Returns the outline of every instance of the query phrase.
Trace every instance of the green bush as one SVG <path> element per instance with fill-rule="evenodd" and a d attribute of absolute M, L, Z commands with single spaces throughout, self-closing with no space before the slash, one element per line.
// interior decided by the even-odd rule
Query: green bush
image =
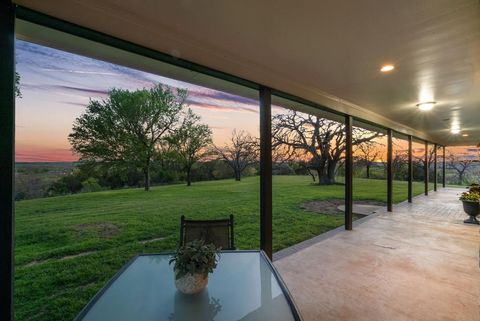
<path fill-rule="evenodd" d="M 82 182 L 82 187 L 81 191 L 85 193 L 86 192 L 96 192 L 102 190 L 102 188 L 98 182 L 98 180 L 92 177 L 89 177 L 89 178 Z"/>

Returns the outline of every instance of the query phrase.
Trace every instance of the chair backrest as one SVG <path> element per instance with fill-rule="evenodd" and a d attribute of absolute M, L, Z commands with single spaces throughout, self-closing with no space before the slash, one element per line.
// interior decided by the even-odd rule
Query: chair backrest
<path fill-rule="evenodd" d="M 206 220 L 187 220 L 184 215 L 181 216 L 180 239 L 180 245 L 182 246 L 189 242 L 197 239 L 201 239 L 205 241 L 205 243 L 212 243 L 216 246 L 224 250 L 230 250 L 235 249 L 234 244 L 234 238 L 233 229 L 234 223 L 232 214 L 228 219 Z"/>

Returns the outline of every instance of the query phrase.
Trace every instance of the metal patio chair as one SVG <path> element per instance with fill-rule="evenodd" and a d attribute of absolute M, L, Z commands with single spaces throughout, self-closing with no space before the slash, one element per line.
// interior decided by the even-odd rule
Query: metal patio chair
<path fill-rule="evenodd" d="M 181 216 L 180 239 L 180 245 L 182 246 L 191 241 L 198 239 L 204 240 L 205 243 L 211 243 L 223 250 L 235 250 L 234 241 L 234 220 L 233 215 L 230 215 L 228 219 L 204 220 L 187 220 L 184 215 Z"/>

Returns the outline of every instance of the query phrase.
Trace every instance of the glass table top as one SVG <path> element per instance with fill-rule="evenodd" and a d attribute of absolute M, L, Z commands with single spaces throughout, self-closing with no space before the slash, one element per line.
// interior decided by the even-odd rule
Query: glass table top
<path fill-rule="evenodd" d="M 177 291 L 174 284 L 173 265 L 168 264 L 170 256 L 166 254 L 150 255 L 140 255 L 127 264 L 107 286 L 98 293 L 79 315 L 76 320 L 89 321 L 211 321 L 269 320 L 284 321 L 299 320 L 298 314 L 276 273 L 263 253 L 256 251 L 221 252 L 217 268 L 210 274 L 207 288 L 195 295 L 186 295 Z"/>

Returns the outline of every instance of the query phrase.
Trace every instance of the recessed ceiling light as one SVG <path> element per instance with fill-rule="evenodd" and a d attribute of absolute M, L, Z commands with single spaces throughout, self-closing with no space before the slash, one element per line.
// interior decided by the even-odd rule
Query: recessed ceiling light
<path fill-rule="evenodd" d="M 462 134 L 463 137 L 468 137 L 469 135 L 465 133 L 466 134 Z"/>
<path fill-rule="evenodd" d="M 454 134 L 459 134 L 461 132 L 460 128 L 451 128 L 451 133 Z"/>
<path fill-rule="evenodd" d="M 428 111 L 432 109 L 436 103 L 435 101 L 430 101 L 428 102 L 422 102 L 417 104 L 416 106 L 422 111 Z"/>
<path fill-rule="evenodd" d="M 391 71 L 395 69 L 394 65 L 388 64 L 387 65 L 383 65 L 380 70 L 382 72 L 387 72 Z"/>

